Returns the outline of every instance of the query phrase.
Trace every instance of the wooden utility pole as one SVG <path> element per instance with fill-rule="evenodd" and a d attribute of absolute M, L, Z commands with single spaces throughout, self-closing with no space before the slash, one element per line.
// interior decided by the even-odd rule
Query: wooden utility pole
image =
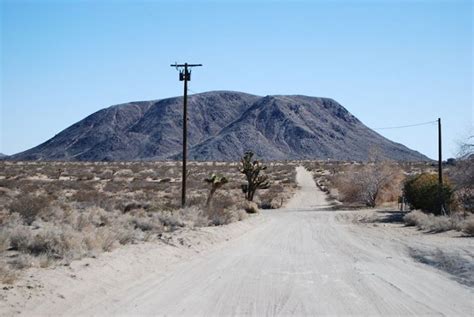
<path fill-rule="evenodd" d="M 182 169 L 182 194 L 181 205 L 184 209 L 186 202 L 186 180 L 187 174 L 186 170 L 187 156 L 187 89 L 187 82 L 191 80 L 191 72 L 190 68 L 202 66 L 202 64 L 187 64 L 189 63 L 182 64 L 178 64 L 176 63 L 169 66 L 174 67 L 180 70 L 179 76 L 179 80 L 184 82 L 183 112 L 183 146 Z"/>
<path fill-rule="evenodd" d="M 444 206 L 443 184 L 442 167 L 442 144 L 441 123 L 441 118 L 438 118 L 438 195 L 440 212 L 443 214 L 447 214 Z"/>

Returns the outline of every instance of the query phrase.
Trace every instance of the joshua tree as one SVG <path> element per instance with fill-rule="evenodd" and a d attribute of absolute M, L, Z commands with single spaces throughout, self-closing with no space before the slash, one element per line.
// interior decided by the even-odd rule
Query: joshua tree
<path fill-rule="evenodd" d="M 228 179 L 224 176 L 218 174 L 212 173 L 209 177 L 204 180 L 206 182 L 210 184 L 211 186 L 209 194 L 206 203 L 206 207 L 209 207 L 211 203 L 213 195 L 214 195 L 217 189 L 218 189 L 228 182 Z"/>
<path fill-rule="evenodd" d="M 245 196 L 248 201 L 253 201 L 254 193 L 259 189 L 266 189 L 270 187 L 270 184 L 267 175 L 260 175 L 261 172 L 267 168 L 267 167 L 257 160 L 252 161 L 254 153 L 250 151 L 246 151 L 240 163 L 239 171 L 246 176 L 247 184 L 242 184 L 242 190 Z"/>

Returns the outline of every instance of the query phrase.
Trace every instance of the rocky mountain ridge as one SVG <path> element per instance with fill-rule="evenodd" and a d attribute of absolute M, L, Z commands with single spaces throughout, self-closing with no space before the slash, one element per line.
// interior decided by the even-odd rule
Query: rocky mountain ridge
<path fill-rule="evenodd" d="M 367 127 L 342 106 L 332 99 L 294 95 L 278 95 L 262 97 L 239 92 L 225 91 L 215 91 L 188 96 L 188 132 L 189 160 L 238 160 L 246 150 L 253 150 L 258 157 L 267 160 L 312 159 L 357 160 L 366 160 L 372 148 L 376 148 L 386 158 L 396 160 L 429 160 L 425 156 L 400 144 L 390 141 Z M 59 133 L 49 140 L 29 150 L 9 157 L 14 160 L 69 160 L 92 161 L 125 160 L 156 160 L 179 159 L 182 154 L 182 96 L 160 100 L 133 102 L 109 107 L 96 112 Z"/>

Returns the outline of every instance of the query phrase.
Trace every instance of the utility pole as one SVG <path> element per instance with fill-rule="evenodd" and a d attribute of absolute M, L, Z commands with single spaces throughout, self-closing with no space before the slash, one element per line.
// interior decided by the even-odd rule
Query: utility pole
<path fill-rule="evenodd" d="M 181 205 L 184 209 L 186 202 L 186 180 L 187 174 L 186 170 L 187 154 L 187 89 L 187 82 L 191 80 L 191 72 L 190 68 L 202 66 L 202 64 L 189 64 L 187 63 L 183 64 L 179 64 L 175 63 L 170 66 L 180 70 L 179 75 L 179 80 L 184 82 L 184 87 L 183 110 L 183 146 L 182 169 L 182 194 Z"/>
<path fill-rule="evenodd" d="M 441 118 L 438 118 L 438 195 L 440 212 L 444 214 L 445 216 L 446 212 L 444 205 L 443 192 L 443 186 L 442 165 L 442 144 L 441 123 Z"/>

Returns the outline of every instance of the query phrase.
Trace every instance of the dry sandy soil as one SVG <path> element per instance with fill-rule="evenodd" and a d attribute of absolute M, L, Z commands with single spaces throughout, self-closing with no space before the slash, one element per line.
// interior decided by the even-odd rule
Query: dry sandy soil
<path fill-rule="evenodd" d="M 358 223 L 356 219 L 366 219 L 368 212 L 332 211 L 324 194 L 317 189 L 310 173 L 300 166 L 296 172 L 300 189 L 284 209 L 267 211 L 243 221 L 225 226 L 194 229 L 163 237 L 161 243 L 148 243 L 126 246 L 93 259 L 85 259 L 73 262 L 70 266 L 44 270 L 32 269 L 28 271 L 30 277 L 13 288 L 1 290 L 0 315 L 93 315 L 97 316 L 118 315 L 312 315 L 472 315 L 474 308 L 474 294 L 472 286 L 461 283 L 450 274 L 414 260 L 410 253 L 414 250 L 449 250 L 472 264 L 474 246 L 473 239 L 458 237 L 448 234 L 429 235 L 398 224 L 379 222 Z"/>

